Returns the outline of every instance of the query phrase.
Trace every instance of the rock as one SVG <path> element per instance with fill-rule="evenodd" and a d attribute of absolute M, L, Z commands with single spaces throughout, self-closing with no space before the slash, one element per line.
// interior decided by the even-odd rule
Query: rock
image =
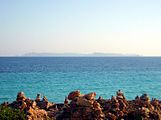
<path fill-rule="evenodd" d="M 103 99 L 102 96 L 99 96 L 98 101 L 101 101 Z"/>
<path fill-rule="evenodd" d="M 140 100 L 141 100 L 145 101 L 150 102 L 150 98 L 147 94 L 143 94 L 140 98 Z"/>
<path fill-rule="evenodd" d="M 115 97 L 118 99 L 125 99 L 125 97 L 122 91 L 120 90 L 119 89 L 116 93 L 117 96 Z"/>
<path fill-rule="evenodd" d="M 46 111 L 45 110 L 36 108 L 34 109 L 30 107 L 30 108 L 27 113 L 27 120 L 48 120 L 49 119 Z"/>
<path fill-rule="evenodd" d="M 92 92 L 94 93 L 89 93 L 84 95 L 80 95 L 76 97 L 74 97 L 76 98 L 72 100 L 70 104 L 71 108 L 70 106 L 71 114 L 71 120 L 92 120 L 90 119 L 95 120 L 103 120 L 105 117 L 104 112 L 103 114 L 101 106 L 95 99 L 96 93 Z"/>
<path fill-rule="evenodd" d="M 54 104 L 46 101 L 41 101 L 37 103 L 37 106 L 41 109 L 45 109 L 46 110 L 51 106 Z"/>
<path fill-rule="evenodd" d="M 116 103 L 118 103 L 118 101 L 116 97 L 114 96 L 111 97 L 111 102 Z"/>
<path fill-rule="evenodd" d="M 93 106 L 94 109 L 97 110 L 102 110 L 101 107 L 101 105 L 96 101 L 94 101 Z"/>
<path fill-rule="evenodd" d="M 64 103 L 58 104 L 50 103 L 44 95 L 43 100 L 40 100 L 40 95 L 37 95 L 37 99 L 36 100 L 32 100 L 28 98 L 26 98 L 23 92 L 18 93 L 16 101 L 12 102 L 11 104 L 7 103 L 2 104 L 3 106 L 8 107 L 19 109 L 22 111 L 24 111 L 28 120 L 45 120 L 49 119 L 56 120 L 136 120 L 140 119 L 147 120 L 161 120 L 161 101 L 154 99 L 150 100 L 149 96 L 146 94 L 141 95 L 143 96 L 138 96 L 133 100 L 126 100 L 122 92 L 118 90 L 116 97 L 112 95 L 111 99 L 103 99 L 100 97 L 99 99 L 95 100 L 96 93 L 89 93 L 84 95 L 80 93 L 79 89 L 78 91 L 74 91 L 70 93 L 69 93 L 68 97 L 65 97 Z M 67 100 L 69 99 L 70 101 Z"/>
<path fill-rule="evenodd" d="M 106 115 L 108 120 L 116 120 L 117 118 L 115 115 L 109 112 L 107 115 Z"/>
<path fill-rule="evenodd" d="M 37 94 L 37 96 L 35 100 L 36 102 L 40 102 L 41 100 L 40 94 Z"/>
<path fill-rule="evenodd" d="M 4 102 L 0 105 L 7 107 L 9 104 L 9 102 Z"/>
<path fill-rule="evenodd" d="M 64 105 L 68 105 L 68 98 L 66 97 L 65 96 Z"/>
<path fill-rule="evenodd" d="M 74 100 L 75 98 L 80 96 L 81 95 L 79 90 L 75 91 L 74 91 L 70 93 L 69 92 L 68 99 L 70 100 Z"/>
<path fill-rule="evenodd" d="M 24 92 L 19 92 L 17 95 L 16 101 L 25 101 L 26 99 Z"/>
<path fill-rule="evenodd" d="M 46 111 L 49 107 L 54 105 L 54 103 L 50 103 L 46 97 L 47 96 L 43 96 L 43 97 L 42 101 L 38 101 L 40 102 L 37 101 L 37 105 L 40 109 L 45 109 Z"/>
<path fill-rule="evenodd" d="M 27 105 L 27 109 L 31 108 L 29 107 L 36 108 L 37 104 L 34 100 L 31 100 L 27 98 L 25 101 L 25 102 Z"/>
<path fill-rule="evenodd" d="M 88 100 L 94 100 L 96 96 L 96 93 L 95 92 L 91 92 L 93 93 L 85 94 L 84 97 Z"/>
<path fill-rule="evenodd" d="M 91 100 L 86 100 L 88 99 L 84 98 L 84 95 L 83 97 L 77 97 L 77 99 L 76 104 L 80 106 L 92 107 L 93 106 L 93 102 L 95 101 Z"/>
<path fill-rule="evenodd" d="M 48 102 L 48 100 L 46 96 L 43 96 L 42 102 L 43 101 L 44 102 Z"/>

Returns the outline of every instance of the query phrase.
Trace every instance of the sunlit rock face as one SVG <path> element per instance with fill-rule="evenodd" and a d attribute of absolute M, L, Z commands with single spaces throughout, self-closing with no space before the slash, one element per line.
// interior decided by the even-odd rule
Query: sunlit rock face
<path fill-rule="evenodd" d="M 24 112 L 25 112 L 26 118 L 28 120 L 50 120 L 48 119 L 55 120 L 108 120 L 141 120 L 139 119 L 148 120 L 160 120 L 161 118 L 161 101 L 153 98 L 151 101 L 150 98 L 147 94 L 144 94 L 140 96 L 136 96 L 134 100 L 126 100 L 124 93 L 120 90 L 116 91 L 116 96 L 113 96 L 109 99 L 105 99 L 100 96 L 97 100 L 96 98 L 96 94 L 97 93 L 93 92 L 87 94 L 83 94 L 78 90 L 69 93 L 67 97 L 65 97 L 64 103 L 56 104 L 49 102 L 47 98 L 43 95 L 42 99 L 40 94 L 37 94 L 35 101 L 28 98 L 27 98 L 23 92 L 19 92 L 17 95 L 16 101 L 15 101 L 11 103 L 6 102 L 2 104 L 2 106 L 9 107 L 17 109 L 19 109 Z"/>

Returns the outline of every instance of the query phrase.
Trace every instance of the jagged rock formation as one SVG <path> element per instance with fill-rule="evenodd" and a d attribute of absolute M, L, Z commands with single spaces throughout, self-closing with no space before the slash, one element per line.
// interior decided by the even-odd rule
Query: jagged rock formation
<path fill-rule="evenodd" d="M 19 92 L 17 95 L 16 101 L 13 102 L 9 104 L 8 102 L 1 104 L 4 106 L 6 106 L 14 108 L 19 109 L 25 112 L 27 120 L 161 120 L 161 101 L 154 99 L 150 100 L 149 96 L 146 94 L 141 95 L 143 96 L 138 96 L 133 100 L 126 100 L 125 96 L 121 90 L 116 91 L 116 96 L 112 96 L 111 99 L 104 99 L 100 96 L 97 100 L 95 97 L 96 97 L 96 93 L 94 92 L 86 94 L 83 94 L 78 90 L 70 93 L 69 93 L 68 97 L 65 97 L 64 103 L 60 104 L 56 104 L 49 102 L 45 96 L 42 99 L 39 93 L 35 100 L 30 100 L 32 99 L 27 98 L 23 92 Z"/>

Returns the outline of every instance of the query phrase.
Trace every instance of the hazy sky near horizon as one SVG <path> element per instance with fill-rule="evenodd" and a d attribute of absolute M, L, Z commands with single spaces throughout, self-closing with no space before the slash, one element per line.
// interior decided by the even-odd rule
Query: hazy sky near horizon
<path fill-rule="evenodd" d="M 128 53 L 144 55 L 155 56 L 161 56 L 161 0 L 25 0 L 1 0 L 0 3 L 0 56 L 9 55 L 18 55 L 31 52 L 65 53 L 91 53 L 95 52 L 112 53 L 122 53 L 126 54 Z"/>

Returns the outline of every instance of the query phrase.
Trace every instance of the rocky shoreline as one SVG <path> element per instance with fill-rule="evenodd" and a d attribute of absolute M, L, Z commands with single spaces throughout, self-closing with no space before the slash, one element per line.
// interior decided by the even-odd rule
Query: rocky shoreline
<path fill-rule="evenodd" d="M 19 92 L 17 95 L 17 100 L 11 103 L 5 102 L 0 106 L 6 107 L 10 107 L 24 112 L 27 120 L 161 120 L 161 101 L 156 99 L 151 99 L 151 101 L 149 97 L 146 93 L 141 96 L 136 96 L 134 100 L 126 100 L 125 96 L 121 90 L 116 91 L 116 96 L 113 96 L 109 99 L 104 99 L 100 96 L 97 100 L 95 97 L 96 97 L 96 93 L 94 92 L 86 94 L 83 94 L 78 90 L 70 93 L 69 93 L 68 97 L 65 98 L 64 103 L 60 104 L 53 103 L 49 102 L 47 98 L 44 95 L 42 99 L 39 93 L 37 96 L 35 100 L 30 100 L 32 99 L 27 98 L 23 92 Z"/>

